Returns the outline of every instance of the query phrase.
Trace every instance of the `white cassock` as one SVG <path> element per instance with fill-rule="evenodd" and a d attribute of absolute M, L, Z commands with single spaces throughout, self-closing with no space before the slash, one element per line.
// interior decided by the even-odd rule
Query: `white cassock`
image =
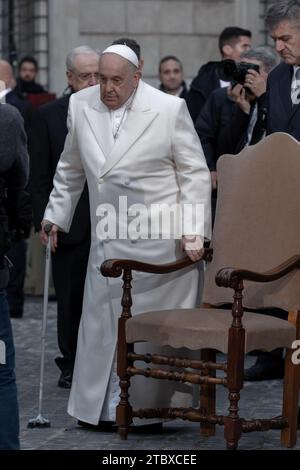
<path fill-rule="evenodd" d="M 119 196 L 127 197 L 128 208 L 133 204 L 142 204 L 148 207 L 152 204 L 205 204 L 205 236 L 210 236 L 210 176 L 199 140 L 195 131 L 184 100 L 165 94 L 140 81 L 132 102 L 115 141 L 113 137 L 111 117 L 108 108 L 101 102 L 99 85 L 91 87 L 72 95 L 70 100 L 68 122 L 69 130 L 64 149 L 55 174 L 54 186 L 44 217 L 67 232 L 70 227 L 74 211 L 86 179 L 89 190 L 92 231 L 92 240 L 84 294 L 83 311 L 79 331 L 77 351 L 68 411 L 71 415 L 83 421 L 96 425 L 100 419 L 114 420 L 119 391 L 117 377 L 113 372 L 117 333 L 117 320 L 121 311 L 122 280 L 104 278 L 98 270 L 102 262 L 110 258 L 129 258 L 157 264 L 171 262 L 183 257 L 180 240 L 128 240 L 109 239 L 102 241 L 96 236 L 96 229 L 100 219 L 96 214 L 98 205 L 106 203 L 115 207 L 118 215 Z M 133 313 L 161 309 L 194 307 L 197 303 L 200 283 L 198 267 L 192 267 L 169 275 L 134 274 L 133 291 Z M 133 408 L 139 407 L 138 396 L 149 397 L 148 407 L 173 405 L 191 390 L 187 385 L 170 384 L 169 390 L 162 393 L 159 381 L 150 381 L 154 384 L 150 392 L 150 384 L 144 377 L 133 377 L 139 385 L 130 389 Z"/>

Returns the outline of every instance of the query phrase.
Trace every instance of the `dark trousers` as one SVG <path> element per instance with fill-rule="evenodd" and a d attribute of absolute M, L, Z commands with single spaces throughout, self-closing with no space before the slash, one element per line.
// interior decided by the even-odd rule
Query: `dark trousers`
<path fill-rule="evenodd" d="M 19 449 L 19 417 L 17 397 L 17 391 L 14 368 L 15 368 L 15 356 L 12 332 L 8 306 L 5 289 L 1 288 L 0 291 L 0 339 L 1 343 L 0 348 L 1 353 L 0 356 L 0 450 L 15 450 Z"/>
<path fill-rule="evenodd" d="M 14 316 L 23 316 L 24 296 L 24 285 L 26 269 L 26 255 L 27 245 L 25 240 L 21 239 L 13 242 L 11 247 L 7 254 L 8 258 L 10 259 L 14 266 L 10 269 L 10 278 L 9 283 L 7 287 L 7 297 L 11 314 Z"/>
<path fill-rule="evenodd" d="M 52 269 L 53 281 L 57 298 L 57 324 L 58 344 L 62 357 L 55 360 L 62 372 L 73 372 L 76 351 L 78 331 L 82 310 L 84 287 L 91 239 L 87 238 L 82 243 L 74 245 L 58 244 L 56 252 L 52 254 Z"/>

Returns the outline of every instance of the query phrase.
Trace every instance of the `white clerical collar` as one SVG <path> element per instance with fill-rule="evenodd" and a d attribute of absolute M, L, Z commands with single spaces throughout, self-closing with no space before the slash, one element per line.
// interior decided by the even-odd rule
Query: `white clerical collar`
<path fill-rule="evenodd" d="M 6 89 L 0 92 L 0 100 L 3 100 L 6 96 L 8 93 L 12 91 L 11 88 L 6 88 Z"/>

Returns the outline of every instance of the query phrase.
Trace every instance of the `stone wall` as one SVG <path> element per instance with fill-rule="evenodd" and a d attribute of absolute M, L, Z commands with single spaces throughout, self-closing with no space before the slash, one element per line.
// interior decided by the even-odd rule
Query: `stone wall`
<path fill-rule="evenodd" d="M 86 44 L 101 50 L 106 47 L 116 38 L 122 36 L 128 36 L 133 37 L 141 44 L 143 57 L 145 61 L 144 78 L 153 85 L 157 85 L 157 69 L 160 58 L 170 54 L 178 56 L 183 62 L 186 77 L 188 82 L 197 72 L 200 65 L 211 59 L 218 59 L 217 37 L 221 30 L 227 26 L 237 25 L 251 29 L 254 36 L 254 45 L 264 43 L 261 0 L 120 0 L 50 0 L 49 4 L 50 82 L 50 88 L 59 94 L 63 91 L 65 84 L 65 58 L 68 51 L 79 45 Z"/>

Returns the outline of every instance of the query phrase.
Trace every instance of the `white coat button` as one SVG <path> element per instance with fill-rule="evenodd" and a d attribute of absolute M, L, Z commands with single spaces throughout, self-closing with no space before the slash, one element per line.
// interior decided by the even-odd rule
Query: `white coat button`
<path fill-rule="evenodd" d="M 105 238 L 103 241 L 105 242 L 103 243 L 109 243 L 110 241 L 110 239 L 109 238 Z"/>
<path fill-rule="evenodd" d="M 127 186 L 131 185 L 130 184 L 130 178 L 129 180 L 128 178 L 124 180 L 124 184 Z"/>
<path fill-rule="evenodd" d="M 99 185 L 100 184 L 104 183 L 104 179 L 103 178 L 99 178 L 98 181 Z"/>

